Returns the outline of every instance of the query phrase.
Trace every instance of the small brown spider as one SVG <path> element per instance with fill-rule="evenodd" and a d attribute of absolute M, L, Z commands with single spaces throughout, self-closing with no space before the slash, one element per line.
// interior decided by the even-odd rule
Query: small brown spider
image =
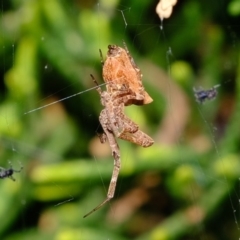
<path fill-rule="evenodd" d="M 128 51 L 114 45 L 109 45 L 109 49 L 108 53 L 111 55 L 111 63 L 106 63 L 108 59 L 103 64 L 103 73 L 104 81 L 107 82 L 107 91 L 101 91 L 100 87 L 97 88 L 101 98 L 101 102 L 104 107 L 100 114 L 99 120 L 102 126 L 104 132 L 100 142 L 108 140 L 114 159 L 114 167 L 106 199 L 83 217 L 86 217 L 100 208 L 106 203 L 112 199 L 114 195 L 117 181 L 121 166 L 120 151 L 116 138 L 119 138 L 136 144 L 143 147 L 149 147 L 154 143 L 153 139 L 139 129 L 138 125 L 135 123 L 124 114 L 124 107 L 132 104 L 141 105 L 150 103 L 152 99 L 144 89 L 142 85 L 141 78 L 142 76 L 139 69 L 136 66 Z M 122 59 L 117 53 L 114 58 L 111 53 L 113 50 L 122 53 Z M 129 77 L 132 73 L 135 73 L 135 78 Z M 112 67 L 107 71 L 106 69 L 108 65 Z M 94 82 L 98 85 L 93 76 L 92 77 Z M 129 68 L 124 68 L 127 63 Z M 115 61 L 116 66 L 112 65 Z"/>
<path fill-rule="evenodd" d="M 108 48 L 107 57 L 105 61 L 103 61 L 102 54 L 100 50 L 101 59 L 102 57 L 103 70 L 102 74 L 103 78 L 106 83 L 115 83 L 113 84 L 107 84 L 106 88 L 109 93 L 115 92 L 122 89 L 123 85 L 130 90 L 129 95 L 131 94 L 132 97 L 129 96 L 124 105 L 127 106 L 132 104 L 139 105 L 143 105 L 151 103 L 153 100 L 145 90 L 142 84 L 142 75 L 140 70 L 135 63 L 129 52 L 125 43 L 124 44 L 124 49 L 118 46 L 114 45 L 109 45 Z"/>

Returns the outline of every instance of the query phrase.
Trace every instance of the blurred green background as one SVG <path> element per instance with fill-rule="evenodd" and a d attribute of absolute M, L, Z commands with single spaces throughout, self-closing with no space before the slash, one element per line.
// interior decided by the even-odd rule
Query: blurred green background
<path fill-rule="evenodd" d="M 121 1 L 7 0 L 0 0 L 0 52 L 1 66 L 0 107 L 0 166 L 8 169 L 10 160 L 15 170 L 24 167 L 23 172 L 14 174 L 16 181 L 0 179 L 0 239 L 14 240 L 23 239 L 89 240 L 126 239 L 148 240 L 199 239 L 211 240 L 228 239 L 238 239 L 240 226 L 239 213 L 240 141 L 240 104 L 239 25 L 240 1 L 202 1 L 190 0 L 177 3 L 170 18 L 161 22 L 155 12 L 157 1 Z M 121 45 L 125 41 L 136 63 L 142 71 L 144 86 L 155 101 L 147 106 L 128 106 L 125 113 L 139 125 L 142 130 L 154 138 L 156 144 L 145 149 L 119 139 L 122 167 L 114 199 L 108 204 L 84 220 L 84 215 L 105 199 L 113 167 L 113 161 L 108 143 L 101 144 L 96 133 L 101 132 L 98 117 L 102 108 L 97 90 L 89 91 L 75 97 L 28 114 L 23 113 L 95 86 L 89 75 L 94 75 L 98 82 L 102 83 L 99 49 L 106 55 L 108 44 Z M 201 106 L 194 100 L 193 87 L 209 89 L 217 84 L 221 84 L 217 98 Z"/>

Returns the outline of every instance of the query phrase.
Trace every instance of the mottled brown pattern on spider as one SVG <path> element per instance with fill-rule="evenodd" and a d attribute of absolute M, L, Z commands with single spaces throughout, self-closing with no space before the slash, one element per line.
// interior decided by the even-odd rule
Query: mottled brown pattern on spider
<path fill-rule="evenodd" d="M 122 48 L 116 45 L 109 45 L 108 48 L 107 57 L 105 61 L 102 60 L 103 64 L 103 78 L 106 83 L 110 83 L 106 87 L 108 92 L 111 93 L 121 90 L 123 86 L 129 90 L 129 99 L 123 104 L 126 106 L 133 104 L 138 105 L 143 105 L 151 103 L 153 100 L 145 90 L 142 84 L 142 75 L 140 70 L 135 63 L 128 50 L 125 44 L 124 45 L 125 49 Z"/>
<path fill-rule="evenodd" d="M 124 95 L 120 97 L 117 93 L 111 94 L 109 92 L 105 91 L 102 92 L 99 88 L 98 91 L 101 97 L 101 102 L 104 107 L 100 115 L 99 119 L 102 126 L 105 134 L 106 134 L 106 129 L 109 131 L 117 138 L 131 142 L 135 144 L 143 147 L 147 147 L 151 146 L 154 142 L 152 138 L 140 130 L 138 125 L 129 118 L 124 114 L 124 101 L 125 103 L 130 95 Z M 122 92 L 123 95 L 123 91 Z"/>

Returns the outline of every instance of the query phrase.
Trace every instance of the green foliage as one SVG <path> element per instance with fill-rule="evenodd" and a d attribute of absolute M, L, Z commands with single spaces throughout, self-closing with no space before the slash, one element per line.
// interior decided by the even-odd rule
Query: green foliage
<path fill-rule="evenodd" d="M 0 92 L 0 166 L 7 168 L 9 159 L 17 170 L 21 164 L 25 167 L 21 173 L 15 173 L 16 182 L 1 178 L 0 187 L 0 238 L 9 240 L 28 239 L 57 239 L 61 240 L 82 239 L 117 239 L 161 240 L 184 239 L 237 239 L 238 234 L 239 214 L 234 212 L 238 201 L 235 187 L 240 175 L 239 153 L 240 149 L 240 77 L 238 29 L 232 23 L 239 14 L 239 1 L 224 2 L 212 1 L 181 1 L 174 7 L 172 16 L 161 23 L 155 12 L 156 1 L 111 1 L 15 0 L 2 1 L 0 41 L 1 69 L 2 82 Z M 98 82 L 102 84 L 100 48 L 105 58 L 108 44 L 122 45 L 124 39 L 136 63 L 142 71 L 144 85 L 154 100 L 150 105 L 137 107 L 129 106 L 126 110 L 127 115 L 155 140 L 155 145 L 146 149 L 119 140 L 122 166 L 115 197 L 111 202 L 87 218 L 81 218 L 105 198 L 113 167 L 113 160 L 107 143 L 101 146 L 95 132 L 100 132 L 98 117 L 102 108 L 97 90 L 83 92 L 94 86 L 89 74 L 94 75 Z M 196 103 L 192 88 L 200 86 L 208 89 L 217 84 L 221 84 L 217 98 L 202 105 Z M 82 91 L 83 94 L 30 113 L 28 111 Z M 226 224 L 231 231 L 224 231 Z"/>

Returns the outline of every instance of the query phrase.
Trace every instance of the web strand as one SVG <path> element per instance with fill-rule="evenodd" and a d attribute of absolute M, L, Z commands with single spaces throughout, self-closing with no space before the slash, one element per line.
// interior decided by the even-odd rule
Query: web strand
<path fill-rule="evenodd" d="M 59 102 L 61 102 L 65 100 L 69 99 L 78 95 L 81 95 L 82 94 L 98 88 L 99 87 L 106 85 L 106 83 L 103 83 L 99 85 L 88 89 L 72 95 L 59 100 L 55 101 L 51 103 L 40 107 L 29 111 L 24 113 L 24 115 L 34 112 L 39 110 L 50 106 L 55 104 Z"/>

